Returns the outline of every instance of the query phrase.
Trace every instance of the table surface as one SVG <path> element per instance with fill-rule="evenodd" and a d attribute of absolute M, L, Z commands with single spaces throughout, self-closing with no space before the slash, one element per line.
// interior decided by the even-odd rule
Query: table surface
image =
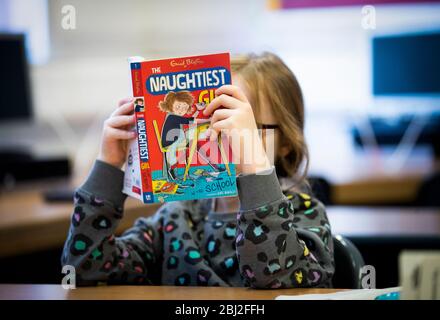
<path fill-rule="evenodd" d="M 34 252 L 38 250 L 53 249 L 59 247 L 63 244 L 67 234 L 73 209 L 73 202 L 48 203 L 44 201 L 43 194 L 44 188 L 33 188 L 30 186 L 25 189 L 17 191 L 7 192 L 3 192 L 0 196 L 0 256 L 7 256 L 30 252 Z M 147 216 L 153 213 L 157 209 L 157 205 L 146 206 L 134 199 L 128 198 L 125 204 L 125 215 L 118 227 L 117 234 L 127 229 L 133 224 L 135 219 L 141 216 Z"/>
<path fill-rule="evenodd" d="M 289 289 L 267 290 L 258 290 L 246 288 L 212 287 L 185 287 L 163 286 L 107 286 L 85 287 L 68 290 L 69 289 L 63 289 L 61 285 L 14 285 L 0 284 L 0 300 L 44 300 L 48 299 L 53 300 L 83 300 L 92 299 L 117 300 L 121 299 L 134 300 L 270 300 L 280 295 L 326 294 L 345 290 L 343 289 Z"/>
<path fill-rule="evenodd" d="M 0 257 L 14 255 L 48 249 L 59 248 L 65 241 L 70 222 L 73 206 L 72 202 L 60 203 L 48 203 L 44 201 L 41 187 L 30 187 L 9 192 L 3 192 L 0 196 Z M 397 208 L 383 207 L 361 207 L 329 206 L 327 210 L 333 233 L 348 236 L 429 236 L 440 237 L 440 209 Z M 118 234 L 129 228 L 138 217 L 153 215 L 159 205 L 145 205 L 134 199 L 128 198 L 125 204 L 125 212 L 116 232 Z"/>

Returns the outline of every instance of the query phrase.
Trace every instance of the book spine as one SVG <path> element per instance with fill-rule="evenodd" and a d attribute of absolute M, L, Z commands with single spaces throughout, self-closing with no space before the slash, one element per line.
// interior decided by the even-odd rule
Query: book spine
<path fill-rule="evenodd" d="M 145 110 L 146 106 L 143 93 L 143 89 L 141 67 L 141 62 L 136 62 L 131 64 L 131 70 L 133 94 L 135 103 L 134 105 L 135 109 L 135 113 L 138 151 L 139 153 L 140 177 L 142 189 L 141 192 L 143 203 L 154 203 L 151 170 L 150 166 L 147 133 L 146 128 Z M 142 101 L 142 104 L 137 103 L 136 101 Z"/>
<path fill-rule="evenodd" d="M 141 63 L 139 62 L 134 62 L 132 63 L 131 64 L 131 73 L 132 83 L 133 97 L 138 98 L 136 97 L 143 98 L 142 82 L 141 77 Z"/>

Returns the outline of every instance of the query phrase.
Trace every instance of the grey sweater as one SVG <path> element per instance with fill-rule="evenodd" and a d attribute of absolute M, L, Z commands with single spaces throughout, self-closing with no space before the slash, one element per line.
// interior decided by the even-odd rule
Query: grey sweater
<path fill-rule="evenodd" d="M 240 211 L 236 213 L 219 213 L 211 211 L 211 199 L 166 203 L 152 216 L 139 218 L 131 228 L 118 237 L 113 234 L 119 222 L 123 217 L 123 207 L 126 196 L 121 192 L 124 172 L 98 159 L 85 183 L 75 191 L 74 210 L 68 235 L 61 260 L 62 264 L 75 266 L 77 285 L 92 285 L 102 281 L 111 284 L 151 284 L 199 286 L 247 286 L 255 288 L 324 287 L 331 286 L 331 278 L 334 272 L 333 245 L 330 227 L 324 206 L 320 202 L 306 194 L 293 192 L 283 192 L 274 169 L 264 175 L 253 174 L 237 177 L 240 205 Z"/>

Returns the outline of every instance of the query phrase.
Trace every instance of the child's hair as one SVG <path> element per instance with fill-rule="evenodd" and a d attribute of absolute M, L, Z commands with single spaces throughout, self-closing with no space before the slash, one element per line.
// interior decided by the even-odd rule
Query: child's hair
<path fill-rule="evenodd" d="M 194 101 L 194 97 L 192 95 L 189 91 L 183 91 L 175 92 L 171 91 L 166 94 L 164 101 L 159 102 L 159 107 L 161 111 L 166 112 L 172 112 L 173 110 L 173 105 L 175 101 L 178 101 L 185 102 L 191 107 Z"/>
<path fill-rule="evenodd" d="M 271 53 L 266 52 L 260 55 L 250 54 L 232 59 L 231 64 L 231 68 L 232 72 L 240 76 L 247 86 L 250 102 L 257 118 L 261 109 L 262 97 L 271 106 L 281 134 L 280 145 L 289 146 L 290 152 L 284 157 L 280 157 L 275 164 L 278 175 L 282 177 L 290 177 L 296 180 L 296 185 L 301 187 L 308 186 L 306 179 L 309 161 L 308 149 L 305 141 L 304 132 L 304 105 L 302 92 L 298 82 L 295 76 L 279 57 Z M 302 173 L 300 171 L 302 165 Z"/>
<path fill-rule="evenodd" d="M 143 103 L 143 99 L 139 98 L 137 98 L 134 102 L 134 104 L 139 104 L 137 103 L 141 102 Z"/>

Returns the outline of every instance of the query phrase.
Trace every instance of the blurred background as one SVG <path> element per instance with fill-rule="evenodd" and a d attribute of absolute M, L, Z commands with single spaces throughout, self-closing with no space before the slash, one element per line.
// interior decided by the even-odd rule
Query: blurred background
<path fill-rule="evenodd" d="M 327 205 L 334 232 L 346 236 L 356 244 L 367 263 L 376 267 L 378 288 L 398 284 L 397 255 L 404 249 L 431 249 L 440 247 L 440 192 L 438 168 L 440 131 L 440 1 L 380 0 L 308 0 L 177 1 L 53 0 L 0 0 L 0 282 L 35 283 L 57 283 L 62 276 L 59 261 L 61 247 L 67 234 L 72 205 L 72 189 L 84 180 L 97 154 L 103 120 L 113 111 L 119 99 L 130 95 L 127 57 L 137 55 L 150 59 L 220 52 L 242 53 L 270 51 L 279 55 L 295 73 L 303 90 L 306 106 L 306 134 L 311 156 L 310 179 L 316 195 Z M 128 227 L 136 216 L 146 214 L 145 207 L 129 199 L 126 219 L 120 230 Z"/>

